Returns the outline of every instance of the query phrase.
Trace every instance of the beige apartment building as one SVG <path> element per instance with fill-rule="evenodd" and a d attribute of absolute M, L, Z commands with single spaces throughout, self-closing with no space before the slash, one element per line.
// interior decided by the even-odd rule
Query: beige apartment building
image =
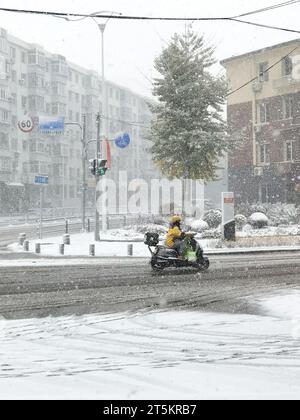
<path fill-rule="evenodd" d="M 13 36 L 0 27 L 0 207 L 1 213 L 25 211 L 29 208 L 35 208 L 39 202 L 39 189 L 34 183 L 35 175 L 49 175 L 49 185 L 45 190 L 45 205 L 51 207 L 62 207 L 79 208 L 82 191 L 82 133 L 79 125 L 69 123 L 82 124 L 84 114 L 87 124 L 87 142 L 96 138 L 96 114 L 103 109 L 103 97 L 101 80 L 95 72 L 71 63 L 63 56 L 46 51 L 42 46 L 28 43 Z M 144 132 L 151 119 L 151 115 L 147 105 L 147 99 L 118 84 L 107 82 L 108 118 L 102 122 L 102 126 L 108 125 L 109 140 L 114 139 L 118 132 L 127 131 L 131 138 L 131 146 L 121 151 L 112 143 L 112 168 L 107 175 L 118 180 L 119 170 L 126 170 L 129 179 L 140 178 L 148 180 L 159 175 L 152 163 L 151 156 L 147 151 L 148 144 L 144 139 Z M 29 133 L 23 133 L 18 127 L 18 122 L 29 116 L 36 122 L 42 116 L 63 117 L 66 123 L 64 133 L 48 134 L 41 133 L 37 126 Z M 88 157 L 92 159 L 95 155 L 95 143 L 91 142 L 88 151 Z M 87 184 L 91 186 L 88 200 L 93 201 L 92 177 Z M 89 172 L 87 163 L 87 176 Z"/>
<path fill-rule="evenodd" d="M 239 149 L 229 156 L 229 189 L 234 191 L 239 202 L 279 202 L 300 203 L 300 57 L 300 39 L 290 41 L 223 60 L 221 63 L 226 69 L 230 92 L 227 111 L 229 125 L 232 135 L 240 137 L 243 141 Z"/>

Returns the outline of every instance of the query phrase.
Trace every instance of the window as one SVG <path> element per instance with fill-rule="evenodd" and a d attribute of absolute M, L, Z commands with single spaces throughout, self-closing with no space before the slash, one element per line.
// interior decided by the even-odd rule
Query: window
<path fill-rule="evenodd" d="M 76 103 L 79 103 L 79 95 L 80 94 L 76 93 Z"/>
<path fill-rule="evenodd" d="M 23 50 L 21 53 L 21 62 L 24 64 L 26 64 L 26 54 Z"/>
<path fill-rule="evenodd" d="M 7 99 L 7 91 L 5 89 L 1 89 L 0 92 L 0 99 L 5 100 Z"/>
<path fill-rule="evenodd" d="M 294 114 L 293 109 L 294 111 L 294 102 L 293 97 L 290 96 L 288 97 L 283 98 L 283 118 L 286 119 L 293 118 Z"/>
<path fill-rule="evenodd" d="M 10 56 L 12 59 L 14 63 L 16 56 L 16 49 L 14 47 L 10 47 Z"/>
<path fill-rule="evenodd" d="M 294 143 L 291 141 L 287 141 L 285 144 L 285 160 L 289 162 L 293 161 L 294 159 Z"/>
<path fill-rule="evenodd" d="M 11 74 L 12 82 L 15 83 L 16 81 L 17 75 L 16 77 L 16 72 L 14 69 Z"/>
<path fill-rule="evenodd" d="M 9 120 L 9 112 L 7 110 L 1 109 L 0 110 L 0 121 L 5 122 L 3 123 L 7 123 Z"/>
<path fill-rule="evenodd" d="M 30 171 L 31 173 L 35 173 L 38 174 L 39 172 L 39 161 L 30 161 L 29 163 L 30 167 Z"/>
<path fill-rule="evenodd" d="M 65 91 L 65 84 L 58 82 L 52 82 L 52 94 L 55 95 L 65 96 L 66 92 Z"/>
<path fill-rule="evenodd" d="M 12 118 L 11 122 L 12 120 L 12 128 L 16 128 L 17 126 L 17 116 L 15 115 L 13 115 Z"/>
<path fill-rule="evenodd" d="M 5 150 L 9 149 L 9 137 L 7 133 L 0 133 L 0 149 L 4 149 Z"/>
<path fill-rule="evenodd" d="M 78 74 L 75 74 L 75 83 L 78 84 L 79 82 L 79 78 Z"/>
<path fill-rule="evenodd" d="M 263 103 L 261 104 L 260 105 L 260 123 L 265 123 L 270 122 L 270 104 L 268 103 Z"/>
<path fill-rule="evenodd" d="M 270 145 L 268 144 L 264 144 L 259 146 L 259 162 L 262 164 L 266 164 L 270 163 Z"/>
<path fill-rule="evenodd" d="M 28 142 L 25 140 L 23 140 L 23 142 L 22 147 L 24 152 L 28 151 Z"/>
<path fill-rule="evenodd" d="M 12 149 L 17 151 L 18 149 L 18 138 L 12 138 L 11 141 L 11 147 Z"/>
<path fill-rule="evenodd" d="M 11 169 L 11 160 L 3 157 L 0 157 L 0 170 L 3 171 L 8 171 L 8 173 Z"/>
<path fill-rule="evenodd" d="M 37 150 L 37 145 L 36 140 L 31 140 L 29 146 L 29 151 L 32 152 L 36 152 Z"/>
<path fill-rule="evenodd" d="M 22 108 L 26 108 L 27 104 L 27 97 L 23 96 L 22 95 L 21 100 Z"/>
<path fill-rule="evenodd" d="M 32 110 L 44 111 L 44 97 L 40 96 L 35 96 L 31 95 L 30 97 L 29 95 L 28 101 L 29 105 L 29 109 Z"/>
<path fill-rule="evenodd" d="M 269 72 L 267 70 L 269 66 L 268 63 L 269 62 L 259 63 L 259 79 L 261 82 L 268 81 L 269 79 Z"/>
<path fill-rule="evenodd" d="M 69 110 L 68 115 L 69 121 L 73 121 L 73 114 L 72 110 Z"/>
<path fill-rule="evenodd" d="M 52 103 L 52 114 L 54 115 L 58 115 L 62 116 L 66 115 L 66 105 L 62 103 Z"/>
<path fill-rule="evenodd" d="M 291 58 L 290 57 L 286 57 L 283 61 L 283 76 L 287 76 L 292 74 L 293 70 L 293 63 Z"/>

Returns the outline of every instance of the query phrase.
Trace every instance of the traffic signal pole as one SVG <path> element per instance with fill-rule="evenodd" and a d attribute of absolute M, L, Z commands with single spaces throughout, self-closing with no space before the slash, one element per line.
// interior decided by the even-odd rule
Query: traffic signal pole
<path fill-rule="evenodd" d="M 96 181 L 95 192 L 95 225 L 94 240 L 97 242 L 101 241 L 100 240 L 100 234 L 99 211 L 98 207 L 99 203 L 98 204 L 100 194 L 99 193 L 99 186 L 100 176 L 98 172 L 98 170 L 96 170 L 95 177 Z M 99 112 L 97 115 L 97 130 L 96 151 L 96 160 L 100 159 L 101 149 L 101 141 L 100 137 L 101 123 L 101 117 Z"/>

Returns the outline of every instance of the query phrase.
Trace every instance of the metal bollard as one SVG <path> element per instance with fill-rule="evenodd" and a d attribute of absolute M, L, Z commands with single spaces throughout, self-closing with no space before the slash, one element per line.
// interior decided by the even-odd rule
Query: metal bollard
<path fill-rule="evenodd" d="M 64 255 L 64 251 L 65 245 L 63 244 L 59 244 L 59 253 L 60 255 Z"/>
<path fill-rule="evenodd" d="M 90 232 L 91 231 L 91 227 L 90 218 L 88 218 L 87 221 L 87 231 Z"/>
<path fill-rule="evenodd" d="M 23 246 L 21 245 L 23 245 L 25 240 L 26 240 L 26 235 L 25 233 L 21 233 L 20 235 L 19 233 L 19 245 Z"/>
<path fill-rule="evenodd" d="M 127 248 L 127 255 L 129 256 L 133 256 L 133 244 L 129 244 Z"/>
<path fill-rule="evenodd" d="M 93 257 L 95 256 L 95 244 L 90 244 L 89 247 L 89 255 Z"/>
<path fill-rule="evenodd" d="M 63 237 L 63 244 L 66 245 L 70 245 L 70 236 L 69 234 L 65 234 Z"/>
<path fill-rule="evenodd" d="M 23 247 L 24 251 L 28 252 L 29 250 L 29 241 L 27 240 L 25 240 L 23 244 Z"/>
<path fill-rule="evenodd" d="M 41 244 L 40 243 L 36 243 L 35 246 L 35 253 L 40 254 L 41 252 Z"/>

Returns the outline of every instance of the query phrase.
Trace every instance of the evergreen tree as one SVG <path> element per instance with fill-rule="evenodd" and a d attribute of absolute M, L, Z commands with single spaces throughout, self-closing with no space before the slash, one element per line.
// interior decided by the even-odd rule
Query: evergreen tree
<path fill-rule="evenodd" d="M 205 46 L 203 37 L 196 34 L 189 28 L 183 35 L 175 34 L 172 38 L 170 43 L 155 61 L 154 66 L 160 76 L 154 79 L 153 92 L 158 99 L 158 103 L 150 106 L 154 116 L 150 131 L 150 138 L 153 143 L 151 149 L 153 159 L 164 175 L 170 178 L 179 178 L 200 179 L 206 181 L 215 180 L 219 160 L 229 148 L 229 142 L 226 132 L 225 124 L 222 118 L 222 107 L 226 101 L 227 87 L 224 77 L 211 75 L 210 68 L 215 64 L 213 47 Z"/>

